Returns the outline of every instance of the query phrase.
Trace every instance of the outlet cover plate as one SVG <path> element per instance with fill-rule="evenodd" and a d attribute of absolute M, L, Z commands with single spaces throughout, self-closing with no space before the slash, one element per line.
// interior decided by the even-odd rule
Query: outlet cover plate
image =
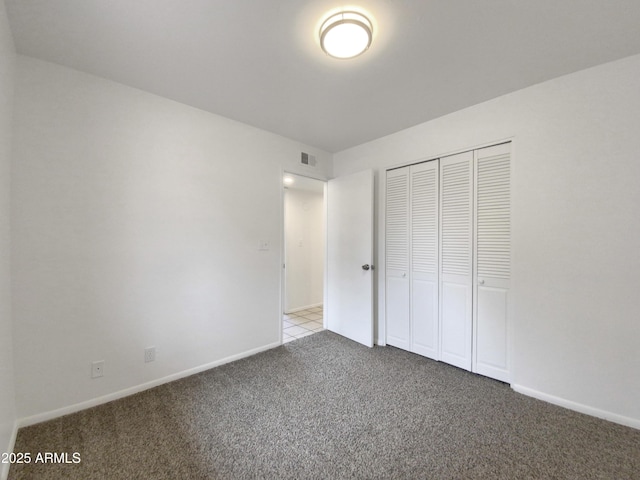
<path fill-rule="evenodd" d="M 92 362 L 91 374 L 91 378 L 96 378 L 103 377 L 104 373 L 104 360 L 100 360 L 102 361 L 96 361 Z"/>
<path fill-rule="evenodd" d="M 155 346 L 151 346 L 144 349 L 144 359 L 145 363 L 147 363 L 155 361 L 156 355 L 156 348 Z"/>

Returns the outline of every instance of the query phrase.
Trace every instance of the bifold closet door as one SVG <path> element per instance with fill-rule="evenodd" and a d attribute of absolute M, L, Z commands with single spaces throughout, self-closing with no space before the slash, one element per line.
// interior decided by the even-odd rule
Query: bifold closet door
<path fill-rule="evenodd" d="M 476 277 L 474 297 L 474 340 L 474 366 L 473 371 L 505 382 L 509 381 L 507 310 L 507 303 L 510 284 L 510 237 L 511 233 L 510 198 L 510 144 L 503 144 L 475 151 L 476 202 L 475 241 Z"/>
<path fill-rule="evenodd" d="M 410 167 L 404 167 L 398 169 L 387 171 L 386 186 L 386 227 L 385 236 L 386 246 L 385 250 L 386 262 L 386 343 L 406 350 L 411 350 L 409 256 L 409 181 Z"/>
<path fill-rule="evenodd" d="M 438 253 L 439 237 L 438 233 L 439 177 L 439 161 L 435 160 L 411 166 L 410 175 L 410 253 L 411 313 L 411 351 L 433 359 L 439 360 L 439 327 L 438 268 L 439 262 Z"/>
<path fill-rule="evenodd" d="M 440 158 L 440 340 L 441 360 L 452 365 L 468 370 L 472 368 L 472 342 L 473 244 L 473 151 Z"/>

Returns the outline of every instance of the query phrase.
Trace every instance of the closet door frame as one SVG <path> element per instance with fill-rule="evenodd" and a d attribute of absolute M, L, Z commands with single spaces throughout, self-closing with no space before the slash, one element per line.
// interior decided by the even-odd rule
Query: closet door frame
<path fill-rule="evenodd" d="M 468 326 L 470 360 L 462 366 L 448 360 L 442 348 L 443 322 L 443 288 L 451 279 L 469 283 L 465 278 L 442 274 L 442 200 L 439 192 L 438 203 L 438 347 L 437 358 L 420 351 L 412 340 L 414 325 L 413 299 L 414 293 L 410 253 L 408 266 L 411 273 L 407 274 L 409 285 L 409 346 L 400 348 L 431 358 L 461 367 L 488 377 L 509 383 L 511 378 L 513 333 L 512 321 L 513 301 L 509 293 L 513 280 L 483 278 L 478 275 L 477 210 L 478 151 L 495 148 L 505 148 L 509 150 L 510 193 L 509 204 L 511 222 L 513 218 L 513 201 L 514 143 L 512 137 L 499 142 L 494 142 L 442 157 L 431 158 L 389 168 L 385 172 L 407 168 L 429 162 L 438 162 L 438 190 L 442 192 L 442 161 L 458 155 L 472 154 L 471 167 L 471 254 L 470 295 L 465 296 L 465 306 L 471 319 Z M 478 337 L 483 333 L 478 331 L 479 321 L 479 312 L 484 306 L 478 302 L 479 294 L 494 293 L 500 298 L 498 303 L 504 307 L 504 324 L 506 331 L 502 337 L 506 359 L 502 366 L 492 367 L 478 355 L 479 351 Z M 385 267 L 380 273 L 386 276 L 380 285 L 384 290 L 381 303 L 385 317 L 381 327 L 385 329 L 381 340 L 388 338 L 388 325 L 387 304 L 388 288 L 386 248 L 387 234 L 386 191 L 382 203 L 385 214 L 381 220 L 384 224 L 381 250 Z M 511 232 L 509 242 L 510 249 L 509 268 L 512 269 Z M 411 226 L 409 226 L 409 239 L 411 235 Z M 383 185 L 387 188 L 386 179 Z"/>

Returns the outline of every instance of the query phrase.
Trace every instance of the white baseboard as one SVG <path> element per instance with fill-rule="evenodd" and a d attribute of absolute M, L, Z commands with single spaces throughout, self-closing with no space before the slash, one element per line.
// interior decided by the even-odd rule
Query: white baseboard
<path fill-rule="evenodd" d="M 319 303 L 313 304 L 301 307 L 297 307 L 292 309 L 290 309 L 284 314 L 290 313 L 294 313 L 300 311 L 306 310 L 312 308 L 318 307 L 322 307 L 323 303 L 321 302 Z"/>
<path fill-rule="evenodd" d="M 276 342 L 212 362 L 151 381 L 109 394 L 65 407 L 31 416 L 18 419 L 16 423 L 17 428 L 28 426 L 50 420 L 106 403 L 138 393 L 172 381 L 178 380 L 230 362 L 235 361 L 280 346 L 282 342 Z"/>
<path fill-rule="evenodd" d="M 13 425 L 13 429 L 9 444 L 6 452 L 9 453 L 14 451 L 15 444 L 17 436 L 18 429 L 19 427 L 17 419 Z M 8 464 L 0 464 L 0 480 L 7 480 L 11 464 L 7 463 Z"/>
<path fill-rule="evenodd" d="M 568 409 L 606 420 L 640 430 L 640 419 L 635 419 L 592 407 L 551 395 L 517 384 L 511 384 L 511 388 L 515 391 L 522 394 L 560 406 Z"/>

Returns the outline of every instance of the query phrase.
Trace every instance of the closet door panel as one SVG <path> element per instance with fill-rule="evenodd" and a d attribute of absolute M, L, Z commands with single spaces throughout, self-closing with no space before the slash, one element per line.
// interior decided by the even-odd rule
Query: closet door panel
<path fill-rule="evenodd" d="M 410 342 L 411 333 L 410 328 L 410 300 L 409 283 L 408 279 L 388 276 L 386 290 L 387 312 L 387 344 L 406 350 L 410 350 L 411 343 Z"/>
<path fill-rule="evenodd" d="M 411 236 L 411 351 L 438 360 L 439 356 L 439 328 L 438 307 L 439 303 L 438 266 L 439 224 L 438 220 L 439 210 L 439 160 L 411 166 L 411 198 L 410 202 Z"/>
<path fill-rule="evenodd" d="M 508 288 L 491 287 L 482 285 L 478 287 L 476 333 L 476 372 L 503 381 L 508 381 L 508 369 L 507 360 L 508 356 L 507 319 Z"/>
<path fill-rule="evenodd" d="M 510 193 L 510 144 L 504 144 L 475 151 L 476 205 L 475 238 L 476 278 L 475 286 L 474 324 L 475 328 L 474 371 L 505 382 L 509 382 L 508 300 L 510 281 L 511 250 L 510 245 L 511 226 Z"/>
<path fill-rule="evenodd" d="M 442 281 L 442 287 L 441 303 L 443 315 L 442 334 L 441 338 L 442 360 L 447 363 L 467 370 L 471 370 L 471 325 L 469 320 L 471 316 L 471 287 L 467 284 L 466 277 L 457 280 Z"/>
<path fill-rule="evenodd" d="M 387 172 L 386 187 L 386 224 L 385 228 L 386 286 L 386 343 L 403 349 L 410 350 L 410 294 L 409 271 L 409 181 L 410 167 L 405 167 Z"/>
<path fill-rule="evenodd" d="M 441 360 L 467 370 L 472 370 L 472 342 L 473 236 L 473 152 L 466 152 L 440 159 L 440 332 Z"/>
<path fill-rule="evenodd" d="M 439 302 L 438 287 L 438 281 L 412 279 L 412 351 L 435 360 L 439 360 L 439 329 L 438 306 Z"/>

